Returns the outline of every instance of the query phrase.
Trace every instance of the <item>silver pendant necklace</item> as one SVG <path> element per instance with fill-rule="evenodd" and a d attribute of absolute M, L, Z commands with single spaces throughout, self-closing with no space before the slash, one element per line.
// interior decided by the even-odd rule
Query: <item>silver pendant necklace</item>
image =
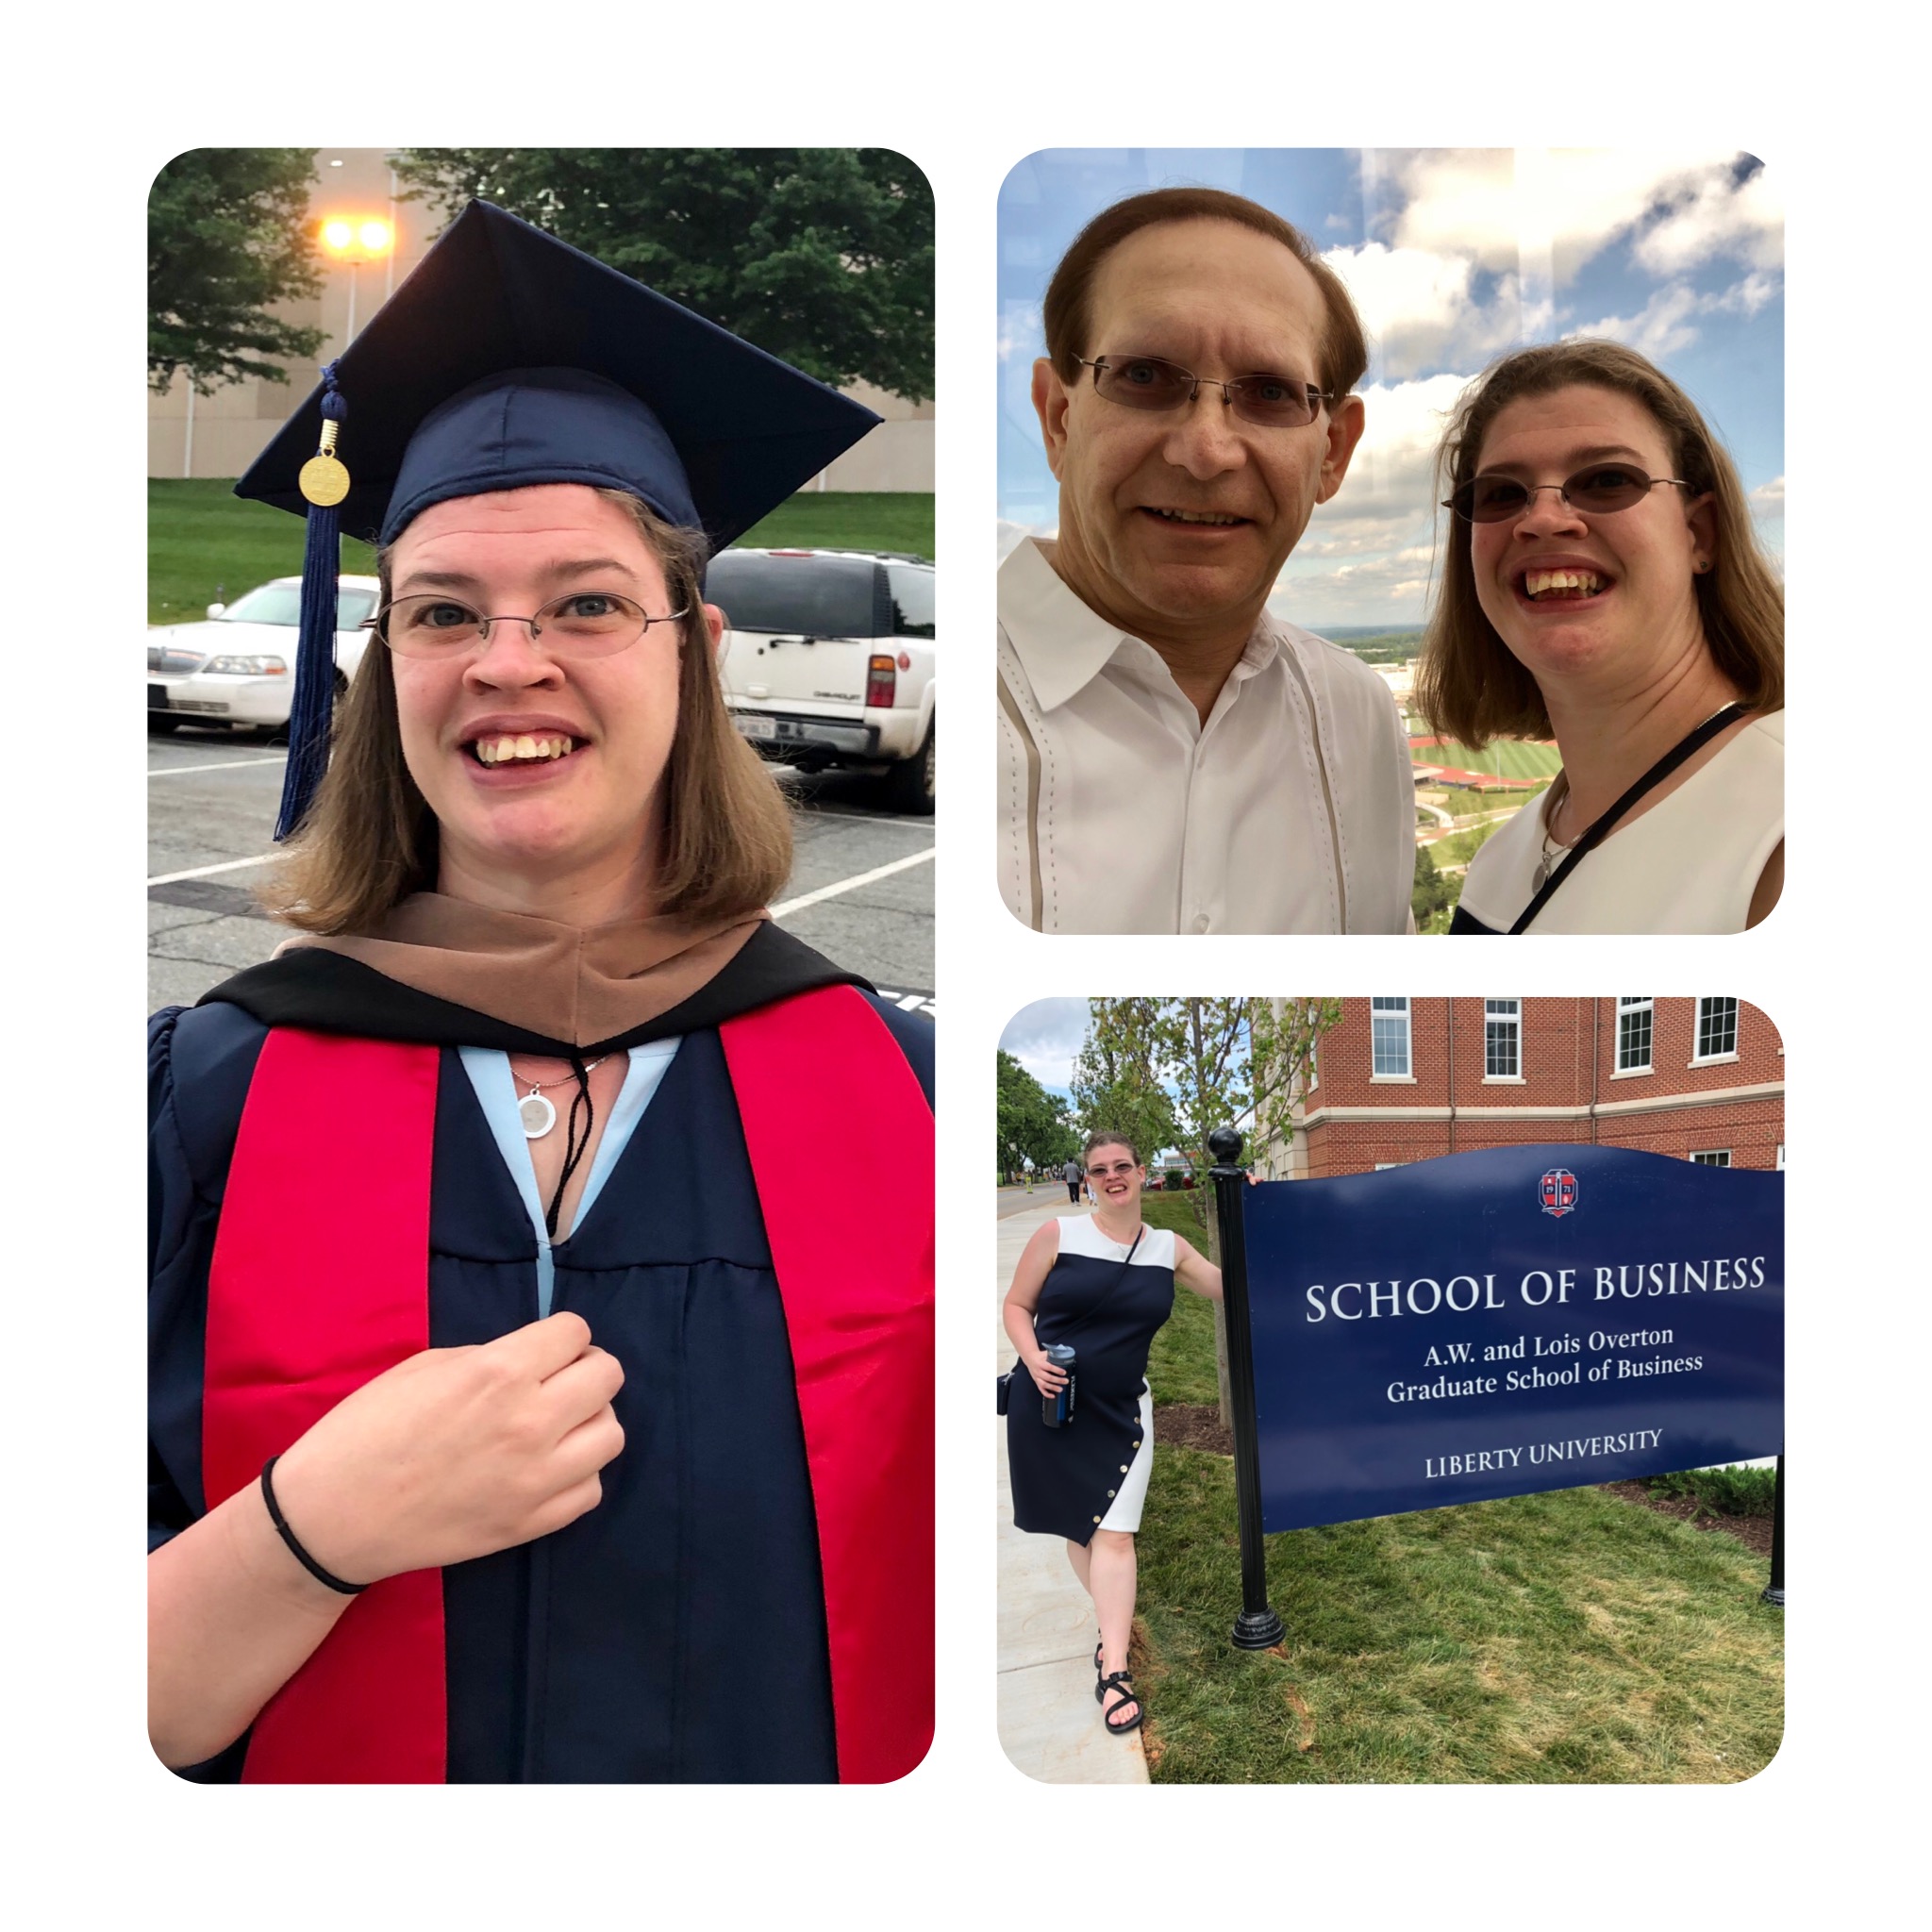
<path fill-rule="evenodd" d="M 532 1141 L 542 1139 L 554 1128 L 557 1119 L 557 1110 L 553 1103 L 546 1098 L 543 1090 L 572 1083 L 576 1076 L 574 1072 L 550 1082 L 541 1083 L 515 1074 L 512 1068 L 512 1078 L 528 1087 L 530 1091 L 518 1103 L 518 1111 L 526 1139 Z M 606 1056 L 587 1063 L 583 1069 L 587 1075 L 604 1063 Z"/>

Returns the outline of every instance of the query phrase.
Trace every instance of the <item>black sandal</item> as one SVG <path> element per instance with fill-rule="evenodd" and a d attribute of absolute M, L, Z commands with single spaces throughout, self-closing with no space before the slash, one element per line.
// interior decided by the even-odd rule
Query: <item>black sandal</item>
<path fill-rule="evenodd" d="M 1125 1735 L 1141 1724 L 1144 1709 L 1132 1686 L 1132 1673 L 1126 1669 L 1105 1676 L 1096 1687 L 1096 1699 L 1103 1703 L 1103 1721 L 1108 1732 L 1117 1736 Z M 1113 1714 L 1128 1704 L 1136 1706 L 1132 1719 L 1116 1724 Z M 1110 1690 L 1116 1693 L 1116 1702 L 1110 1706 L 1105 1704 L 1105 1695 Z"/>

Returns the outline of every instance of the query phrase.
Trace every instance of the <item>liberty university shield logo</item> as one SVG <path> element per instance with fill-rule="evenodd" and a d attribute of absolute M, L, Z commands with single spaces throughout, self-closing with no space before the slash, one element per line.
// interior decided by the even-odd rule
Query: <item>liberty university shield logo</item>
<path fill-rule="evenodd" d="M 1544 1173 L 1540 1180 L 1541 1211 L 1559 1218 L 1575 1208 L 1577 1194 L 1577 1182 L 1574 1174 L 1564 1169 L 1555 1169 Z"/>

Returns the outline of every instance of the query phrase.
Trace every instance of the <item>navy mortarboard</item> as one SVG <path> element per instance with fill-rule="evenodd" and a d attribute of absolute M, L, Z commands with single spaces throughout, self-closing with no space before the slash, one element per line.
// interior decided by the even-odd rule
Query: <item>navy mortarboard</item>
<path fill-rule="evenodd" d="M 279 839 L 300 823 L 325 769 L 333 681 L 332 656 L 340 534 L 387 543 L 432 503 L 559 481 L 626 491 L 672 525 L 702 530 L 713 550 L 727 545 L 858 440 L 879 420 L 871 411 L 634 280 L 485 202 L 472 202 L 344 352 L 236 487 L 238 494 L 308 516 L 303 616 Z"/>

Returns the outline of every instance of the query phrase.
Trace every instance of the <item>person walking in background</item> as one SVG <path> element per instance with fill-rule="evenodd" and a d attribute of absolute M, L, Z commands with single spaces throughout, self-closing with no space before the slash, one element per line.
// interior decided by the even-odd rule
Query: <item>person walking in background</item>
<path fill-rule="evenodd" d="M 1086 1171 L 1081 1161 L 1070 1158 L 1062 1169 L 1062 1177 L 1068 1186 L 1070 1204 L 1076 1205 L 1080 1202 Z"/>

